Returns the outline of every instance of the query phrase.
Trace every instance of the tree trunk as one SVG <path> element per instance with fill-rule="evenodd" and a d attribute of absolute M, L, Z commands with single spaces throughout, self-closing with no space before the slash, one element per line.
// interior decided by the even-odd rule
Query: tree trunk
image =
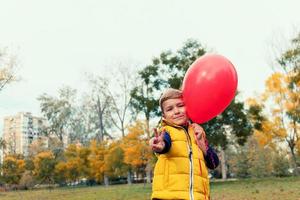
<path fill-rule="evenodd" d="M 151 183 L 151 175 L 152 171 L 150 161 L 147 163 L 146 172 L 146 179 L 147 183 Z"/>
<path fill-rule="evenodd" d="M 127 181 L 128 185 L 131 185 L 132 183 L 131 177 L 131 173 L 130 170 L 128 170 L 127 175 Z"/>
<path fill-rule="evenodd" d="M 225 180 L 227 179 L 227 172 L 226 161 L 225 152 L 223 148 L 221 150 L 221 165 L 222 175 L 222 179 Z"/>
<path fill-rule="evenodd" d="M 149 159 L 146 165 L 146 169 L 145 167 L 146 173 L 146 177 L 147 183 L 151 183 L 151 177 L 152 171 L 151 164 L 151 160 Z M 150 128 L 149 121 L 149 117 L 150 116 L 146 115 L 146 127 L 147 137 L 149 141 L 150 139 Z"/>
<path fill-rule="evenodd" d="M 109 179 L 107 175 L 104 175 L 104 184 L 105 186 L 109 186 Z"/>
<path fill-rule="evenodd" d="M 102 107 L 99 96 L 97 96 L 97 103 L 96 108 L 98 116 L 99 122 L 99 134 L 100 134 L 97 139 L 98 139 L 98 141 L 102 142 L 104 138 L 104 133 L 103 135 L 104 130 L 102 129 L 104 129 L 103 120 L 103 114 L 105 107 L 103 109 Z"/>
<path fill-rule="evenodd" d="M 295 154 L 295 148 L 297 139 L 295 142 L 294 143 L 294 138 L 293 141 L 292 140 L 290 144 L 292 144 L 288 146 L 290 146 L 290 148 L 292 155 L 295 167 L 296 168 L 300 167 L 300 165 L 297 160 L 297 156 Z M 297 125 L 295 120 L 293 120 L 293 124 L 294 126 L 293 130 L 294 132 L 294 136 L 297 138 L 298 135 L 297 130 Z"/>

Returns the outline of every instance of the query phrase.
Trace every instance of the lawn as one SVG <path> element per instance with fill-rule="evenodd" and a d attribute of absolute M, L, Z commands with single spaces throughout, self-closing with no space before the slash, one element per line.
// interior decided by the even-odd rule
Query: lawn
<path fill-rule="evenodd" d="M 118 185 L 106 187 L 102 186 L 69 188 L 59 188 L 51 190 L 36 190 L 26 191 L 4 192 L 0 193 L 0 199 L 3 200 L 145 200 L 150 198 L 151 190 L 151 185 L 136 184 L 131 186 L 125 185 Z M 212 200 L 251 200 L 255 199 L 268 200 L 270 199 L 275 200 L 300 200 L 300 177 L 292 177 L 288 178 L 279 178 L 257 179 L 221 182 L 212 182 L 211 184 Z"/>
<path fill-rule="evenodd" d="M 226 182 L 221 182 L 211 183 L 212 200 L 273 200 L 300 200 L 300 177 L 280 178 L 256 179 L 245 180 Z"/>

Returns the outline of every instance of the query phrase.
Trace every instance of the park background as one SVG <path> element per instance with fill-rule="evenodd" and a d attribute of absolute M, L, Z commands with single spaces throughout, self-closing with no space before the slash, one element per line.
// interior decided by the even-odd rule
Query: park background
<path fill-rule="evenodd" d="M 18 189 L 28 189 L 45 186 L 106 185 L 143 182 L 150 183 L 155 158 L 148 149 L 147 142 L 159 120 L 158 98 L 163 89 L 170 86 L 179 87 L 186 70 L 195 59 L 206 53 L 216 53 L 226 56 L 235 65 L 239 79 L 237 96 L 225 112 L 204 126 L 211 144 L 218 152 L 222 161 L 219 168 L 211 172 L 212 180 L 240 179 L 249 178 L 297 177 L 299 173 L 299 152 L 300 148 L 299 123 L 299 96 L 300 18 L 298 1 L 259 1 L 243 2 L 235 0 L 229 1 L 112 1 L 108 2 L 96 1 L 23 1 L 1 1 L 0 14 L 1 29 L 0 36 L 0 82 L 0 137 L 3 129 L 3 118 L 21 112 L 30 112 L 37 116 L 43 116 L 47 122 L 41 131 L 41 136 L 48 138 L 46 146 L 43 140 L 35 140 L 29 148 L 30 152 L 28 156 L 15 154 L 11 145 L 7 144 L 1 138 L 1 150 L 11 149 L 1 157 L 1 184 L 5 190 Z M 291 187 L 296 199 L 300 197 L 295 188 Z M 68 137 L 68 144 L 64 145 L 62 140 Z M 282 193 L 289 190 L 279 188 Z M 291 179 L 283 179 L 287 184 Z M 252 193 L 260 194 L 259 190 Z"/>

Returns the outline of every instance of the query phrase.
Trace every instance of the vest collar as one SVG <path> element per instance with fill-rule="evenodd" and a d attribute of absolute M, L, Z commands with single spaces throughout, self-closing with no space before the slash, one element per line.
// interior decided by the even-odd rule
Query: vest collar
<path fill-rule="evenodd" d="M 167 125 L 179 128 L 183 128 L 183 126 L 177 125 L 168 121 L 164 118 L 162 118 L 161 123 L 163 126 L 166 125 Z M 187 125 L 188 128 L 191 123 L 190 120 L 188 120 L 186 125 Z"/>

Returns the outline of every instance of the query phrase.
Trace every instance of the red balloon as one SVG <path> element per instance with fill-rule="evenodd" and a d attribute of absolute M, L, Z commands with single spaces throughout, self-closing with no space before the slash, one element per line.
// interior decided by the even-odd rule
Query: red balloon
<path fill-rule="evenodd" d="M 234 98 L 237 87 L 238 80 L 236 71 L 233 65 L 229 60 L 224 57 L 220 55 L 209 54 L 199 58 L 190 66 L 185 75 L 183 82 L 183 97 L 186 107 L 188 117 L 194 122 L 199 123 L 204 123 L 210 120 L 225 110 L 232 100 Z"/>

